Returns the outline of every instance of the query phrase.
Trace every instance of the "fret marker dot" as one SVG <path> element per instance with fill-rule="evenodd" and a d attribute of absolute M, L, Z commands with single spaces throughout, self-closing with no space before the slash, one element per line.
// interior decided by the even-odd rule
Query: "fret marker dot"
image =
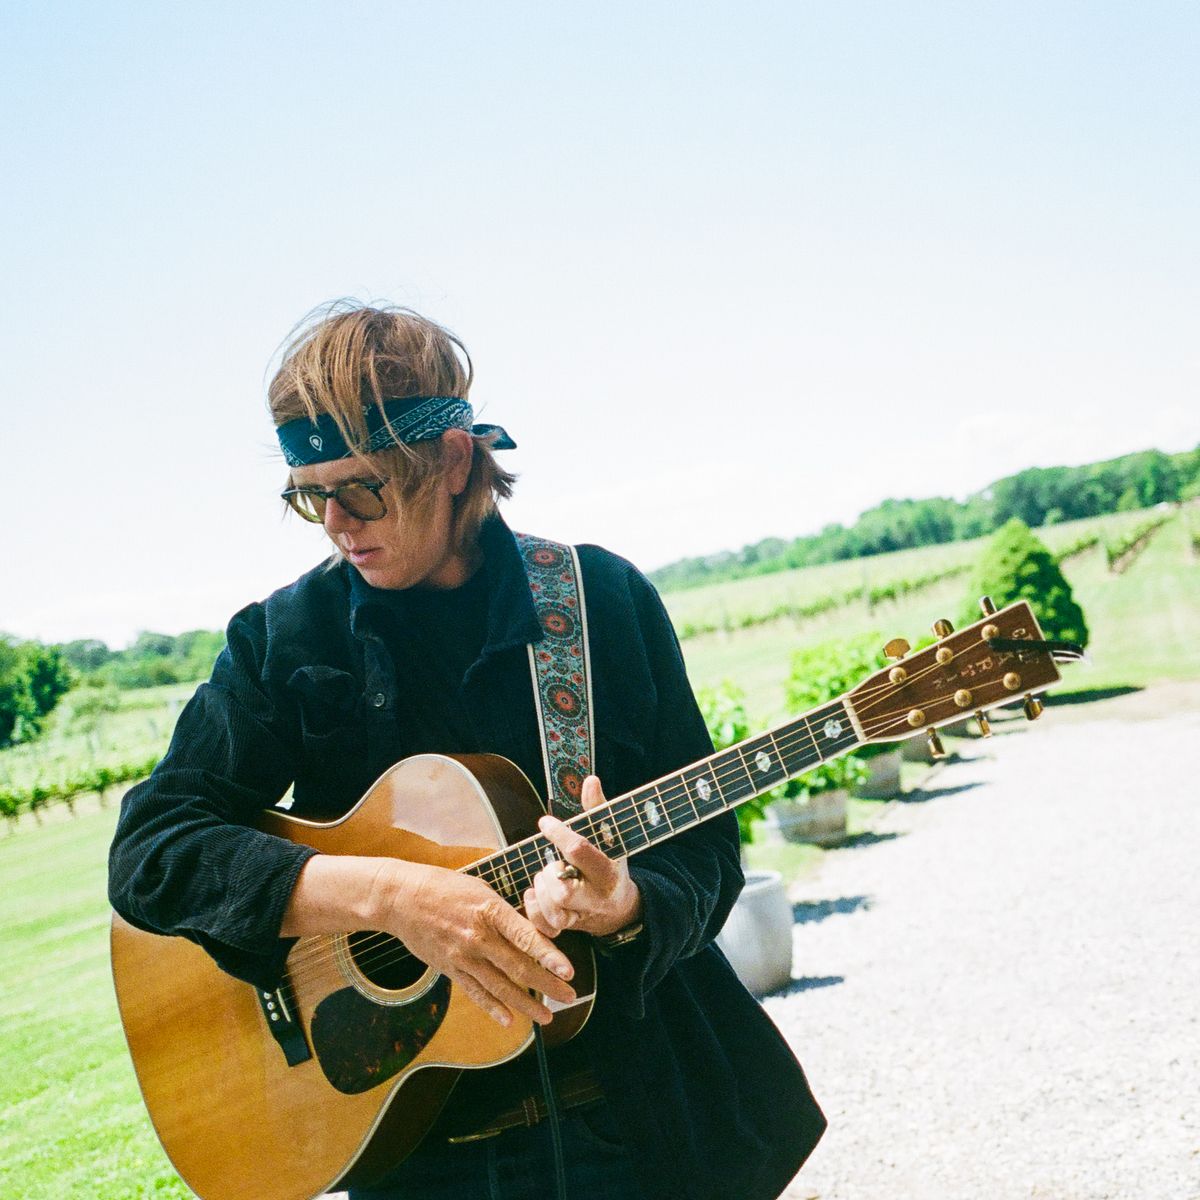
<path fill-rule="evenodd" d="M 702 777 L 696 780 L 695 787 L 698 794 L 702 802 L 706 802 L 710 797 L 712 790 L 711 786 L 708 780 Z"/>
<path fill-rule="evenodd" d="M 615 831 L 613 826 L 610 821 L 605 820 L 600 827 L 600 834 L 605 845 L 610 847 L 615 844 Z"/>
<path fill-rule="evenodd" d="M 771 756 L 764 751 L 760 750 L 756 755 L 754 760 L 757 768 L 761 773 L 766 773 L 770 768 L 772 764 Z"/>
<path fill-rule="evenodd" d="M 644 806 L 643 810 L 646 817 L 652 827 L 657 825 L 661 819 L 661 815 L 657 806 L 653 801 L 647 801 Z"/>
<path fill-rule="evenodd" d="M 834 718 L 830 718 L 823 727 L 823 732 L 827 738 L 832 739 L 836 738 L 842 733 L 843 729 L 841 722 Z"/>

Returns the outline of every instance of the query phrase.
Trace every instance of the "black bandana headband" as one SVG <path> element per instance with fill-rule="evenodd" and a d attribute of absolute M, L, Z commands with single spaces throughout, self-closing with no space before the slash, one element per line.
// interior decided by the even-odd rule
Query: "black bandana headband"
<path fill-rule="evenodd" d="M 381 412 L 378 406 L 366 405 L 363 411 L 367 429 L 367 441 L 361 448 L 361 453 L 371 453 L 399 443 L 412 443 L 437 438 L 448 429 L 459 428 L 468 430 L 475 435 L 499 434 L 492 444 L 494 449 L 513 449 L 517 446 L 502 427 L 486 424 L 473 424 L 472 406 L 463 398 L 422 396 L 383 399 Z M 290 421 L 278 427 L 276 431 L 286 462 L 292 467 L 311 465 L 351 457 L 353 451 L 342 436 L 332 416 L 323 413 L 315 422 L 302 418 Z"/>

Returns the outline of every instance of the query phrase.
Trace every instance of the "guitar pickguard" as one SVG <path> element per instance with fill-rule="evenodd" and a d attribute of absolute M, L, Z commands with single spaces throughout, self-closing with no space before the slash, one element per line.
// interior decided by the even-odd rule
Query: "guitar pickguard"
<path fill-rule="evenodd" d="M 428 990 L 408 1004 L 382 1005 L 348 987 L 330 994 L 316 1006 L 310 1028 L 312 1046 L 325 1077 L 333 1087 L 347 1096 L 365 1092 L 395 1076 L 419 1054 L 441 1026 L 449 1004 L 451 988 L 449 979 L 441 975 Z"/>

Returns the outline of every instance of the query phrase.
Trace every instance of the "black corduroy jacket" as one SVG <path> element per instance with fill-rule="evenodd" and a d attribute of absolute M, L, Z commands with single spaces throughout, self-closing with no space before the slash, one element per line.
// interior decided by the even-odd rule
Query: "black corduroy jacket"
<path fill-rule="evenodd" d="M 543 637 L 515 539 L 498 517 L 480 531 L 488 596 L 487 639 L 458 688 L 431 673 L 428 653 L 389 596 L 381 597 L 347 564 L 315 570 L 232 618 L 225 652 L 180 717 L 169 751 L 153 775 L 126 795 L 110 858 L 110 896 L 115 909 L 138 927 L 195 940 L 229 973 L 263 987 L 275 986 L 291 944 L 278 931 L 297 874 L 313 850 L 254 830 L 255 815 L 293 789 L 293 814 L 318 819 L 345 814 L 386 768 L 414 752 L 494 752 L 513 760 L 542 791 L 544 776 L 526 645 Z M 713 942 L 742 885 L 736 822 L 728 813 L 635 855 L 629 867 L 642 895 L 645 933 L 599 961 L 597 1002 L 580 1038 L 633 1153 L 647 1196 L 655 1200 L 771 1200 L 784 1189 L 826 1127 L 799 1065 L 774 1025 L 738 980 Z M 579 548 L 588 616 L 596 734 L 596 770 L 611 798 L 710 754 L 712 745 L 688 683 L 677 640 L 655 590 L 633 566 L 596 546 Z"/>

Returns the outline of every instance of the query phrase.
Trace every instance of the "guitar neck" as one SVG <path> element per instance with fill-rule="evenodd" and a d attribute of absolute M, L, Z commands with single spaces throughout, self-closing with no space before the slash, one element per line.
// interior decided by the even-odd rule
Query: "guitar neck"
<path fill-rule="evenodd" d="M 863 744 L 844 696 L 761 734 L 716 753 L 681 770 L 618 797 L 595 810 L 572 817 L 566 823 L 614 859 L 631 856 L 752 799 L 790 779 Z M 535 875 L 549 862 L 558 861 L 558 850 L 540 833 L 463 869 L 465 873 L 481 877 L 512 904 L 519 904 Z"/>

